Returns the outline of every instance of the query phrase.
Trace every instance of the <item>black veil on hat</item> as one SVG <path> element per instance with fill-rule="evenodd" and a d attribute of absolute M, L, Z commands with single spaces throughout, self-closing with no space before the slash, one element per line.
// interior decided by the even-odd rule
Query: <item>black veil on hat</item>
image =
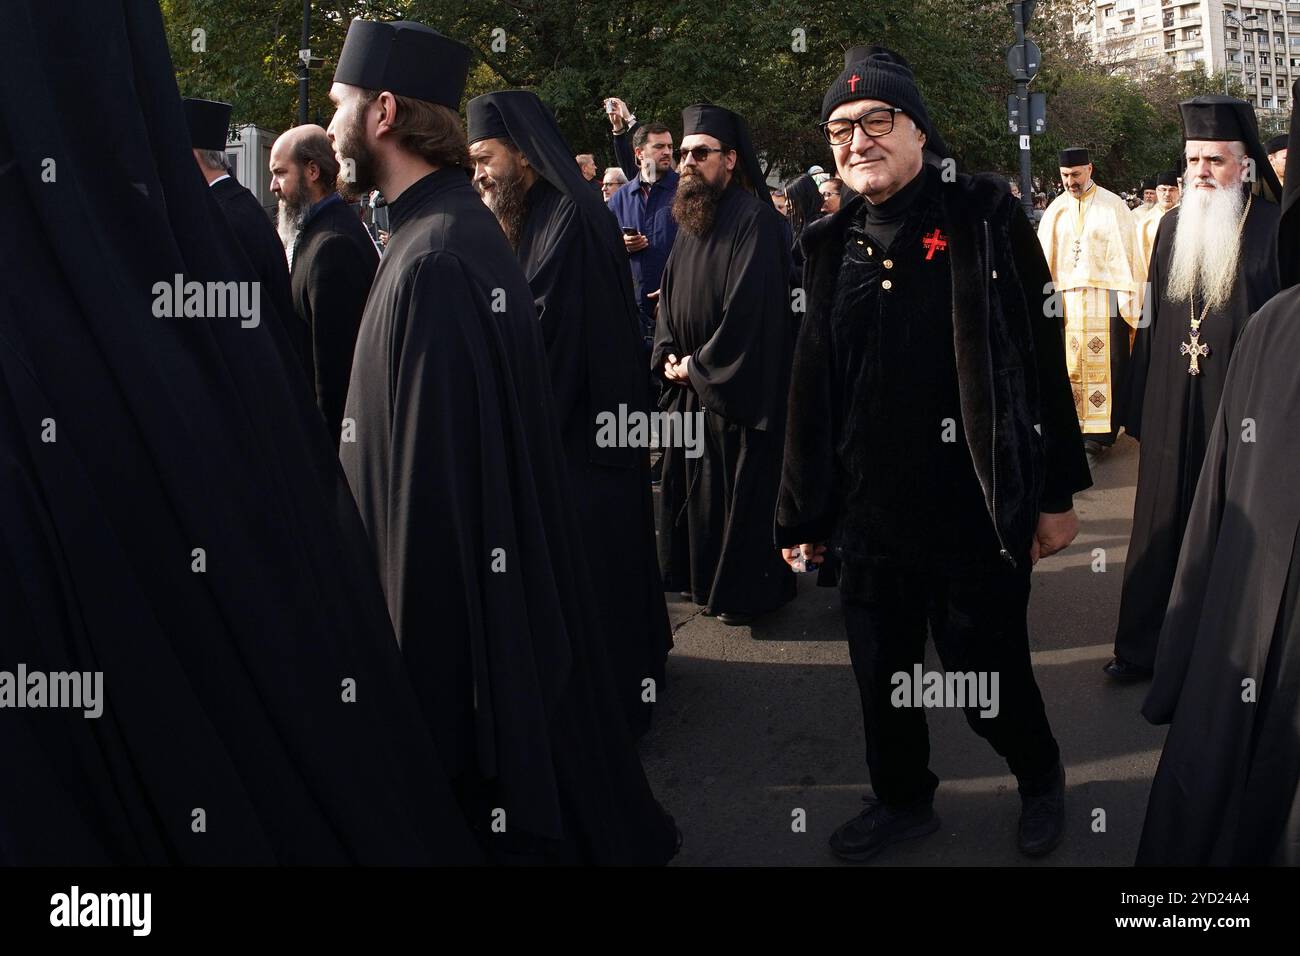
<path fill-rule="evenodd" d="M 383 91 L 441 105 L 453 110 L 459 110 L 471 59 L 471 50 L 465 45 L 415 21 L 379 21 L 356 19 L 351 22 L 336 68 L 333 81 L 365 89 Z"/>
<path fill-rule="evenodd" d="M 574 160 L 574 152 L 566 141 L 550 108 L 535 93 L 525 90 L 504 90 L 476 96 L 466 106 L 467 138 L 470 144 L 489 138 L 510 141 L 521 151 L 538 174 L 581 209 L 589 219 L 604 225 L 607 220 L 612 228 L 600 231 L 607 244 L 615 248 L 621 261 L 625 261 L 627 254 L 617 228 L 600 194 L 591 189 Z"/>
<path fill-rule="evenodd" d="M 771 203 L 762 169 L 753 146 L 748 125 L 743 116 L 725 108 L 710 104 L 693 104 L 682 111 L 683 139 L 689 135 L 700 134 L 711 136 L 737 151 L 738 165 L 749 179 L 751 193 L 771 205 Z"/>
<path fill-rule="evenodd" d="M 1255 180 L 1251 185 L 1251 191 L 1272 202 L 1281 202 L 1282 190 L 1259 138 L 1258 127 L 1253 107 L 1247 102 L 1220 94 L 1210 94 L 1195 97 L 1179 104 L 1185 140 L 1222 141 L 1240 141 L 1246 144 L 1247 155 L 1255 162 Z"/>
<path fill-rule="evenodd" d="M 226 147 L 232 110 L 231 104 L 223 102 L 197 98 L 186 98 L 182 101 L 186 123 L 190 132 L 191 147 L 196 149 L 224 151 Z"/>
<path fill-rule="evenodd" d="M 1280 286 L 1284 289 L 1300 283 L 1300 197 L 1300 143 L 1297 139 L 1297 122 L 1300 118 L 1297 112 L 1300 108 L 1294 97 L 1300 92 L 1300 79 L 1292 85 L 1292 107 L 1290 129 L 1288 136 L 1288 154 L 1285 166 L 1285 188 L 1282 194 L 1277 246 Z"/>
<path fill-rule="evenodd" d="M 578 220 L 584 227 L 581 236 L 582 252 L 575 246 L 571 253 L 583 255 L 610 277 L 617 277 L 617 291 L 601 298 L 608 320 L 588 327 L 585 334 L 587 376 L 594 394 L 611 394 L 619 388 L 620 365 L 607 360 L 623 348 L 640 354 L 640 313 L 634 294 L 628 257 L 619 227 L 600 194 L 592 190 L 574 160 L 574 151 L 564 137 L 550 108 L 535 93 L 524 90 L 505 90 L 476 96 L 466 104 L 468 141 L 472 143 L 487 139 L 507 140 L 516 146 L 540 176 L 577 207 Z M 626 449 L 610 452 L 601 462 L 621 467 L 627 467 Z"/>

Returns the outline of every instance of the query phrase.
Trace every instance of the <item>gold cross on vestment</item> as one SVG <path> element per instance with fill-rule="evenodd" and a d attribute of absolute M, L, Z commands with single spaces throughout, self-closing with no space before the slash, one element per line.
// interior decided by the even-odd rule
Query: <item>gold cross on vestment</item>
<path fill-rule="evenodd" d="M 1076 238 L 1073 242 L 1073 252 L 1074 260 L 1073 265 L 1077 268 L 1081 254 L 1081 244 L 1080 240 Z"/>
<path fill-rule="evenodd" d="M 1190 358 L 1189 375 L 1200 375 L 1199 358 L 1208 356 L 1210 352 L 1209 346 L 1199 342 L 1199 329 L 1192 329 L 1190 333 L 1190 342 L 1184 343 L 1180 346 L 1180 354 Z"/>

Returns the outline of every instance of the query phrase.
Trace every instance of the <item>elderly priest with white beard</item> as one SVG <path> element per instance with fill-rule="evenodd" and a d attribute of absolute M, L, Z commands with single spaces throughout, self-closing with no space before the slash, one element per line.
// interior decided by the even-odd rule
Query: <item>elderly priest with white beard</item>
<path fill-rule="evenodd" d="M 1135 341 L 1125 428 L 1141 445 L 1133 528 L 1124 579 L 1114 658 L 1103 670 L 1116 681 L 1132 681 L 1150 678 L 1190 509 L 1234 346 L 1251 316 L 1280 289 L 1275 250 L 1281 189 L 1259 140 L 1255 116 L 1248 103 L 1220 95 L 1203 95 L 1180 104 L 1184 130 L 1186 166 L 1182 204 L 1161 218 L 1147 276 L 1153 302 Z"/>

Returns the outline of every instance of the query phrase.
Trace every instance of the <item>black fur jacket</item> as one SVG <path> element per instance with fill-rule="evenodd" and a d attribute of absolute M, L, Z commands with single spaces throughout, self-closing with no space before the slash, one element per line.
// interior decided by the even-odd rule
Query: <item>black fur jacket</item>
<path fill-rule="evenodd" d="M 1040 512 L 1062 512 L 1072 508 L 1072 494 L 1092 485 L 1065 364 L 1062 313 L 1039 242 L 1021 207 L 999 177 L 959 175 L 947 183 L 933 167 L 924 168 L 938 194 L 949 252 L 953 336 L 963 433 L 1005 559 L 1014 563 L 1027 555 Z M 776 544 L 787 547 L 802 543 L 854 540 L 855 515 L 843 512 L 844 477 L 863 467 L 873 448 L 840 448 L 846 416 L 872 413 L 871 408 L 839 408 L 831 386 L 835 349 L 833 324 L 830 320 L 849 225 L 865 200 L 856 196 L 835 214 L 808 226 L 804 233 L 806 311 L 795 352 L 782 482 L 776 517 Z M 925 290 L 917 290 L 916 308 L 945 306 L 924 301 Z"/>

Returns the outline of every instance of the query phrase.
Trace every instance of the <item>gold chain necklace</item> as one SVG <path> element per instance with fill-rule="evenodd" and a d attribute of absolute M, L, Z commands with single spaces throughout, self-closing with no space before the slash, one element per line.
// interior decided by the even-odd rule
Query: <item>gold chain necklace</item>
<path fill-rule="evenodd" d="M 1199 340 L 1200 327 L 1209 311 L 1209 302 L 1205 303 L 1199 319 L 1196 315 L 1193 292 L 1189 298 L 1190 322 L 1190 341 L 1180 345 L 1180 354 L 1190 358 L 1188 373 L 1193 376 L 1200 374 L 1199 359 L 1210 355 L 1210 347 Z M 1253 202 L 1252 192 L 1240 218 L 1237 237 L 1239 242 L 1244 228 L 1244 224 Z"/>

